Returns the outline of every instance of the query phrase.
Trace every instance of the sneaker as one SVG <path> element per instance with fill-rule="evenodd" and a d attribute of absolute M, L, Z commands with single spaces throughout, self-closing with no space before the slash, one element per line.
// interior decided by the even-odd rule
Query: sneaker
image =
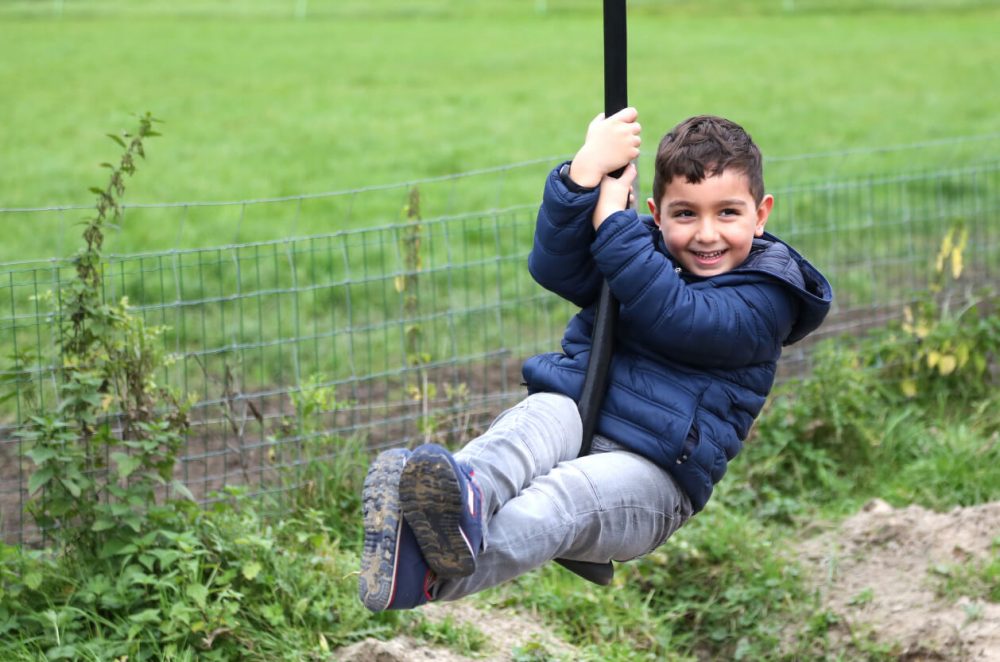
<path fill-rule="evenodd" d="M 437 576 L 451 578 L 468 576 L 474 572 L 478 553 L 483 541 L 482 512 L 482 492 L 475 479 L 473 470 L 467 465 L 458 463 L 447 449 L 435 444 L 425 444 L 414 450 L 402 472 L 399 484 L 399 496 L 405 520 L 412 528 L 427 563 Z"/>
<path fill-rule="evenodd" d="M 401 512 L 398 488 L 400 476 L 410 454 L 409 450 L 395 449 L 381 453 L 371 464 L 363 486 L 364 540 L 359 581 L 359 597 L 366 607 L 374 612 L 392 609 L 410 609 L 430 601 L 429 589 L 434 576 L 422 555 L 412 530 L 406 523 Z"/>

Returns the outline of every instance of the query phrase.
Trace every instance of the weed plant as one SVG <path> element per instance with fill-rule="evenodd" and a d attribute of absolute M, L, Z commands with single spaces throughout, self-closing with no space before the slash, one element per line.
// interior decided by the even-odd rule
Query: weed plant
<path fill-rule="evenodd" d="M 936 567 L 931 570 L 938 595 L 954 599 L 963 597 L 1000 604 L 1000 536 L 993 541 L 991 554 L 987 559 L 970 561 L 964 564 L 949 565 Z"/>

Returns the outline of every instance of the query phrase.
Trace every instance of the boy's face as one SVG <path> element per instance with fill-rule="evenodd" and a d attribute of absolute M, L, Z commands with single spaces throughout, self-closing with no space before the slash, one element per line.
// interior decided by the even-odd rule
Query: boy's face
<path fill-rule="evenodd" d="M 758 206 L 750 192 L 746 176 L 741 171 L 727 170 L 694 184 L 681 177 L 675 177 L 666 187 L 658 205 L 651 197 L 647 203 L 665 241 L 666 248 L 685 270 L 699 276 L 713 276 L 727 272 L 740 265 L 748 257 L 754 237 L 761 236 L 773 204 L 773 196 L 767 195 Z"/>

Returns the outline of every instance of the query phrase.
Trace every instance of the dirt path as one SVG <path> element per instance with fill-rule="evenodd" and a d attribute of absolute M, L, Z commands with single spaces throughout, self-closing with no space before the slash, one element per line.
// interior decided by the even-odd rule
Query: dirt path
<path fill-rule="evenodd" d="M 961 598 L 953 600 L 937 597 L 934 587 L 948 567 L 988 558 L 992 546 L 1000 545 L 1000 502 L 936 513 L 917 506 L 895 509 L 880 500 L 874 500 L 858 513 L 828 531 L 803 543 L 799 551 L 821 593 L 824 606 L 842 619 L 838 628 L 841 636 L 870 635 L 882 643 L 899 642 L 901 660 L 937 660 L 983 662 L 1000 662 L 1000 604 Z"/>

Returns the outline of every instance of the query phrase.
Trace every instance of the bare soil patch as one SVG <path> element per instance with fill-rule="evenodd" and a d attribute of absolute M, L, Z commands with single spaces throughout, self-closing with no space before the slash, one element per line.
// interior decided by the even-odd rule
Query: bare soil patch
<path fill-rule="evenodd" d="M 962 597 L 951 599 L 940 597 L 935 590 L 941 573 L 950 566 L 987 559 L 1000 533 L 1000 502 L 937 513 L 915 505 L 897 509 L 876 499 L 832 529 L 804 542 L 799 551 L 815 585 L 819 588 L 823 605 L 839 617 L 838 636 L 866 636 L 886 644 L 896 643 L 900 661 L 935 660 L 982 662 L 1000 662 L 1000 604 Z"/>
<path fill-rule="evenodd" d="M 442 646 L 429 646 L 407 636 L 385 641 L 368 639 L 337 651 L 336 659 L 346 662 L 418 662 L 422 661 L 447 662 L 509 662 L 515 659 L 516 650 L 529 646 L 537 646 L 552 658 L 570 660 L 578 658 L 573 647 L 555 636 L 529 617 L 513 611 L 496 609 L 485 611 L 476 608 L 471 600 L 430 604 L 421 608 L 424 615 L 433 621 L 440 621 L 449 618 L 457 625 L 471 625 L 482 633 L 488 642 L 486 649 L 469 656 Z"/>

